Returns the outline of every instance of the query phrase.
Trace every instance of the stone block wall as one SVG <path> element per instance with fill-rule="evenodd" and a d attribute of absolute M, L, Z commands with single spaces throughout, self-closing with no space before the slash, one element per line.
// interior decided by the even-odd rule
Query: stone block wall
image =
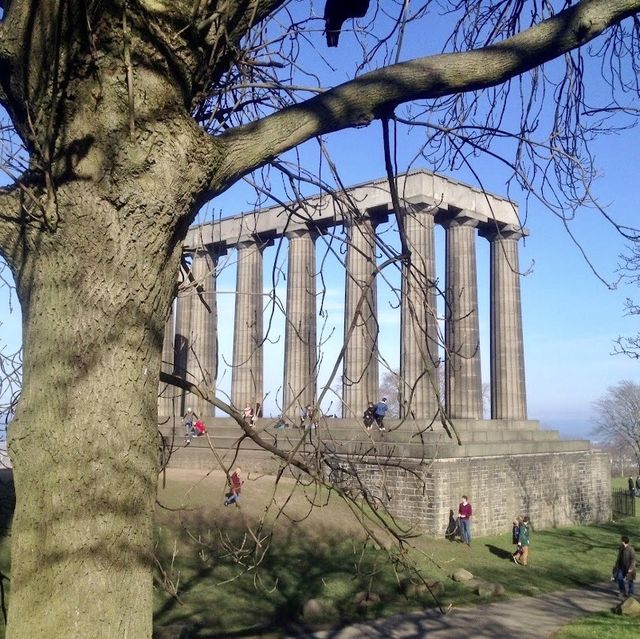
<path fill-rule="evenodd" d="M 389 468 L 376 463 L 364 464 L 359 468 L 365 477 L 365 483 L 376 497 L 382 501 L 392 514 L 408 521 L 427 534 L 438 537 L 443 535 L 448 523 L 451 509 L 455 516 L 462 494 L 466 494 L 474 509 L 472 529 L 474 535 L 498 534 L 510 530 L 513 518 L 519 514 L 529 516 L 535 529 L 607 521 L 611 518 L 611 491 L 609 459 L 606 454 L 591 450 L 584 451 L 490 457 L 451 458 L 436 460 L 428 464 L 414 464 L 410 471 L 398 468 Z M 404 460 L 409 467 L 410 460 Z"/>

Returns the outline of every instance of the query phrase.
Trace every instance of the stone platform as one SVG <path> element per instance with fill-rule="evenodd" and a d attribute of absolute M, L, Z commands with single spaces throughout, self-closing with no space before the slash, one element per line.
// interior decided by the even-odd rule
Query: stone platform
<path fill-rule="evenodd" d="M 455 513 L 462 494 L 467 494 L 474 508 L 473 533 L 479 535 L 499 533 L 509 530 L 513 516 L 528 514 L 536 528 L 609 520 L 611 514 L 611 492 L 608 456 L 593 449 L 589 441 L 561 439 L 557 431 L 543 429 L 534 420 L 455 420 L 454 426 L 462 444 L 450 438 L 439 423 L 431 430 L 422 422 L 385 420 L 386 432 L 368 431 L 356 420 L 324 419 L 316 429 L 306 431 L 296 428 L 275 429 L 275 420 L 262 419 L 257 421 L 256 430 L 263 440 L 286 452 L 296 447 L 302 456 L 329 451 L 334 465 L 351 464 L 356 466 L 368 490 L 394 515 L 409 521 L 428 534 L 442 537 L 447 526 L 451 509 Z M 207 420 L 209 437 L 199 437 L 185 448 L 182 425 L 172 426 L 170 420 L 160 428 L 167 440 L 174 443 L 169 464 L 173 467 L 210 469 L 218 466 L 216 455 L 228 466 L 240 465 L 248 473 L 274 473 L 281 465 L 280 460 L 247 438 L 241 441 L 242 430 L 230 419 L 211 419 Z"/>

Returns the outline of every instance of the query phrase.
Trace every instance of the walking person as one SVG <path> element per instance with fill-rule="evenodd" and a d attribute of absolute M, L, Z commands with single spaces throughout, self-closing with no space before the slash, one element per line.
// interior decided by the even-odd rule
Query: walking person
<path fill-rule="evenodd" d="M 516 548 L 512 554 L 513 562 L 518 563 L 517 559 L 522 555 L 522 548 L 519 544 L 519 535 L 520 527 L 522 523 L 522 517 L 518 516 L 512 523 L 512 543 Z"/>
<path fill-rule="evenodd" d="M 639 474 L 635 481 L 636 489 L 636 496 L 639 497 L 640 497 L 640 476 Z"/>
<path fill-rule="evenodd" d="M 634 596 L 634 583 L 636 576 L 635 549 L 630 544 L 629 536 L 622 536 L 616 560 L 613 569 L 613 579 L 617 582 L 620 593 L 624 596 Z"/>
<path fill-rule="evenodd" d="M 459 505 L 458 510 L 458 522 L 461 536 L 463 542 L 470 546 L 471 542 L 471 518 L 473 513 L 471 504 L 467 501 L 467 495 L 462 495 L 462 501 Z"/>
<path fill-rule="evenodd" d="M 387 400 L 386 397 L 383 397 L 381 401 L 376 405 L 374 413 L 375 420 L 378 426 L 380 432 L 385 432 L 384 419 L 388 409 Z"/>
<path fill-rule="evenodd" d="M 635 495 L 635 484 L 633 478 L 630 476 L 628 479 L 628 487 L 630 496 L 634 497 Z"/>
<path fill-rule="evenodd" d="M 524 516 L 519 527 L 518 542 L 518 556 L 514 556 L 514 562 L 521 565 L 526 566 L 528 565 L 528 559 L 530 540 L 530 522 L 528 516 Z"/>
<path fill-rule="evenodd" d="M 186 446 L 190 445 L 192 438 L 197 435 L 196 430 L 195 432 L 194 424 L 198 418 L 197 417 L 192 408 L 188 408 L 186 413 L 183 419 L 185 432 L 185 444 Z"/>

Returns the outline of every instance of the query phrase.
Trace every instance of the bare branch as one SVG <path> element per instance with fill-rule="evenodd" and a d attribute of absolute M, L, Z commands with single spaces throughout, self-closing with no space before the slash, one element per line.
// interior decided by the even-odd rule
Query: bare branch
<path fill-rule="evenodd" d="M 241 176 L 310 138 L 348 128 L 368 125 L 374 120 L 391 114 L 394 108 L 403 103 L 421 99 L 431 99 L 453 94 L 470 92 L 498 85 L 588 43 L 611 26 L 640 11 L 640 0 L 585 0 L 553 17 L 500 43 L 471 51 L 425 57 L 379 69 L 338 86 L 300 104 L 289 107 L 255 122 L 223 133 L 218 138 L 226 147 L 225 159 L 217 175 L 215 188 L 235 182 Z"/>

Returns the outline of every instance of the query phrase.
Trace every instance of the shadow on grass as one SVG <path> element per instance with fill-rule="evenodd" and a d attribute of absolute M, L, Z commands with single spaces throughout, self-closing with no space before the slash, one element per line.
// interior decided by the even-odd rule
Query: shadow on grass
<path fill-rule="evenodd" d="M 490 544 L 485 544 L 485 546 L 489 551 L 492 554 L 496 556 L 501 559 L 507 559 L 512 560 L 512 554 L 511 552 L 497 546 Z"/>
<path fill-rule="evenodd" d="M 225 517 L 218 530 L 202 519 L 190 521 L 188 538 L 183 535 L 177 542 L 168 529 L 166 539 L 160 539 L 156 553 L 165 566 L 170 563 L 175 547 L 180 551 L 174 562 L 174 572 L 180 571 L 180 602 L 158 592 L 154 622 L 156 638 L 173 637 L 211 639 L 215 637 L 276 636 L 300 633 L 310 628 L 303 613 L 306 603 L 313 599 L 319 603 L 312 620 L 314 629 L 320 623 L 343 623 L 377 617 L 394 600 L 403 599 L 386 555 L 349 538 L 317 529 L 310 533 L 292 524 L 286 529 L 282 528 L 271 537 L 249 534 L 239 518 L 234 522 Z M 379 594 L 382 600 L 367 600 L 364 605 L 357 604 L 357 594 L 370 591 Z M 329 610 L 323 610 L 323 602 L 329 602 Z M 257 558 L 260 564 L 252 567 Z"/>

